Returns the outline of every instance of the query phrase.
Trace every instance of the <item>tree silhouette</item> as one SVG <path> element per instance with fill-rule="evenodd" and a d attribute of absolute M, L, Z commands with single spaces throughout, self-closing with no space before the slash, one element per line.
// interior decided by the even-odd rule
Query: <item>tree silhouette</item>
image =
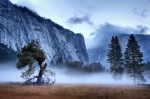
<path fill-rule="evenodd" d="M 128 40 L 127 47 L 125 50 L 124 56 L 125 60 L 125 66 L 127 69 L 127 74 L 126 72 L 127 76 L 129 76 L 131 79 L 132 77 L 135 85 L 136 81 L 145 82 L 147 81 L 145 80 L 143 75 L 141 74 L 145 71 L 141 68 L 144 66 L 143 61 L 143 55 L 141 51 L 140 50 L 140 45 L 139 47 L 138 43 L 133 35 L 131 34 Z"/>
<path fill-rule="evenodd" d="M 44 63 L 44 62 L 46 58 L 45 54 L 44 53 L 42 49 L 41 51 L 41 47 L 38 41 L 39 40 L 32 40 L 34 41 L 30 41 L 32 42 L 22 48 L 21 51 L 21 52 L 18 56 L 19 59 L 18 60 L 17 64 L 16 64 L 18 69 L 20 70 L 21 69 L 27 68 L 28 66 L 28 69 L 23 72 L 22 73 L 21 77 L 27 79 L 26 83 L 27 82 L 28 83 L 32 82 L 30 83 L 34 83 L 40 85 L 45 83 L 49 83 L 50 82 L 47 82 L 51 80 L 47 77 L 49 76 L 51 75 L 52 76 L 56 75 L 54 74 L 55 73 L 49 70 L 46 70 L 47 64 L 48 63 Z M 35 71 L 36 66 L 37 67 L 39 67 L 39 71 L 38 75 L 33 77 L 34 78 L 30 78 L 32 74 L 33 75 Z M 36 78 L 38 79 L 34 82 L 31 81 L 35 79 Z M 43 76 L 43 75 L 46 76 L 44 79 Z"/>
<path fill-rule="evenodd" d="M 110 64 L 110 71 L 112 75 L 116 82 L 117 79 L 121 79 L 122 78 L 123 70 L 123 64 L 122 53 L 121 46 L 120 45 L 117 37 L 112 37 L 111 42 L 109 45 L 109 49 L 108 53 L 107 57 L 108 55 L 108 61 Z"/>

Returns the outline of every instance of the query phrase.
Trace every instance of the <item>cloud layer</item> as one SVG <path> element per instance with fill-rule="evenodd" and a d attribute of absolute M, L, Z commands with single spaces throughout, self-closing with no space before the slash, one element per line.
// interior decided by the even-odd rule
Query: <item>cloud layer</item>
<path fill-rule="evenodd" d="M 144 18 L 147 17 L 147 10 L 145 9 L 141 10 L 141 9 L 134 8 L 133 11 L 134 14 L 136 15 Z"/>
<path fill-rule="evenodd" d="M 82 17 L 74 16 L 68 19 L 68 23 L 73 24 L 79 24 L 86 23 L 90 25 L 93 25 L 93 22 L 91 22 L 90 17 L 87 15 L 86 15 Z"/>
<path fill-rule="evenodd" d="M 116 36 L 120 34 L 145 34 L 147 32 L 148 28 L 144 26 L 139 25 L 137 26 L 135 27 L 137 28 L 127 27 L 117 26 L 109 23 L 105 23 L 105 24 L 100 25 L 98 29 L 93 33 L 90 35 L 93 36 L 92 40 L 89 42 L 87 42 L 87 49 L 92 48 L 100 47 L 105 46 L 109 43 L 112 36 Z"/>

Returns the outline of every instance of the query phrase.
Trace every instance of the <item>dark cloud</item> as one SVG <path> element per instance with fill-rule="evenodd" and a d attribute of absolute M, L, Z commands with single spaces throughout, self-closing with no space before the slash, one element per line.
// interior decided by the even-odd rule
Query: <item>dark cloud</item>
<path fill-rule="evenodd" d="M 133 11 L 134 14 L 144 18 L 147 16 L 146 12 L 148 11 L 145 9 L 142 10 L 137 8 L 134 8 Z"/>
<path fill-rule="evenodd" d="M 96 34 L 94 33 L 90 33 L 90 36 L 94 36 Z"/>
<path fill-rule="evenodd" d="M 108 45 L 109 41 L 110 43 L 110 39 L 112 36 L 116 36 L 120 34 L 145 34 L 147 32 L 148 28 L 144 26 L 138 25 L 136 28 L 128 27 L 117 26 L 109 23 L 105 23 L 105 24 L 99 26 L 99 28 L 95 31 L 97 32 L 91 33 L 95 35 L 94 36 L 94 37 L 91 41 L 91 43 L 90 41 L 88 46 L 87 44 L 87 48 L 93 48 L 101 46 L 101 47 L 104 46 Z M 93 36 L 93 35 L 90 35 L 92 36 Z"/>
<path fill-rule="evenodd" d="M 93 25 L 93 22 L 91 22 L 90 17 L 86 15 L 82 17 L 76 17 L 78 16 L 71 17 L 68 21 L 68 23 L 75 24 L 88 23 L 86 24 Z"/>

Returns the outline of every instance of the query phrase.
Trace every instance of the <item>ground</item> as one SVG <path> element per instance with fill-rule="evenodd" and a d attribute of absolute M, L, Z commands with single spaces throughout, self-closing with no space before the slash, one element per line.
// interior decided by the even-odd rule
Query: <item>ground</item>
<path fill-rule="evenodd" d="M 137 85 L 138 86 L 124 85 L 125 86 L 119 85 L 76 85 L 58 84 L 49 86 L 43 85 L 45 86 L 28 86 L 17 84 L 0 84 L 0 99 L 150 99 L 150 92 L 147 86 Z"/>

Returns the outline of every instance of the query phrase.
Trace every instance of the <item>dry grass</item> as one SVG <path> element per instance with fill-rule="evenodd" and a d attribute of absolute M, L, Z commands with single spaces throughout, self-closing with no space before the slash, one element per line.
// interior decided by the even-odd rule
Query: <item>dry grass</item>
<path fill-rule="evenodd" d="M 62 85 L 44 86 L 28 86 L 9 84 L 0 84 L 0 99 L 150 99 L 150 92 L 146 86 L 119 86 L 101 85 Z"/>

